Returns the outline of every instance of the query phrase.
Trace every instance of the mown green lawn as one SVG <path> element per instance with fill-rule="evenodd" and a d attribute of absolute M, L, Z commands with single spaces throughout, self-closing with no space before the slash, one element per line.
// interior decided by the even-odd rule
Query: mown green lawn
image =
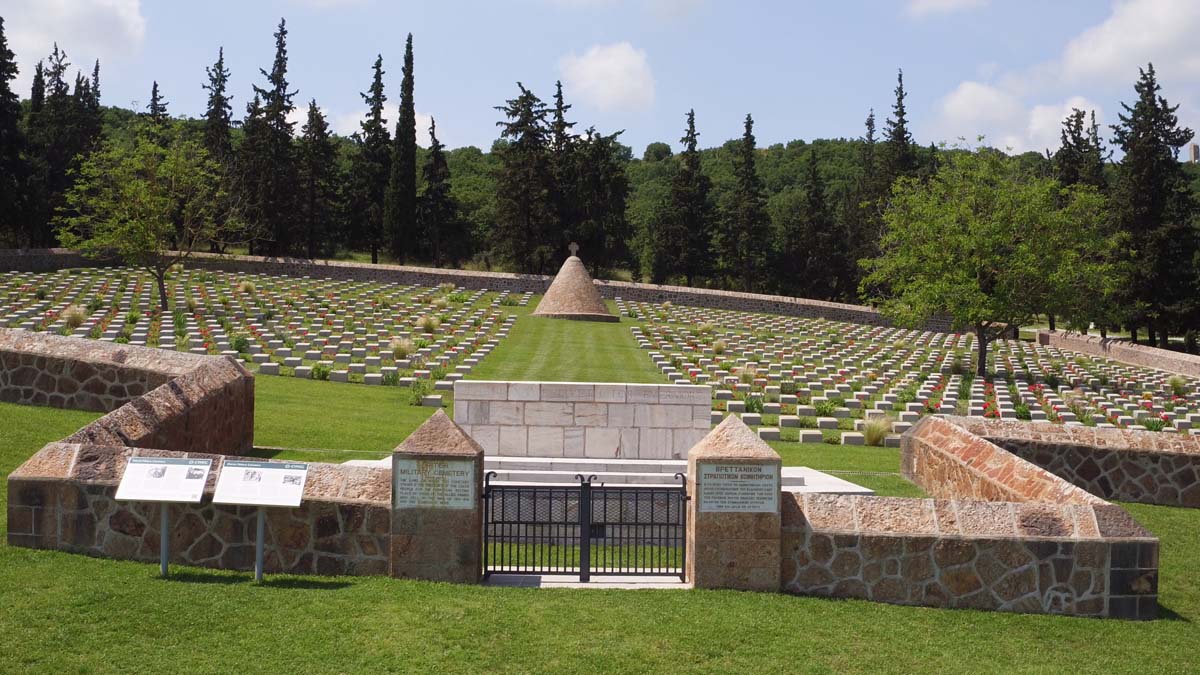
<path fill-rule="evenodd" d="M 468 378 L 479 380 L 518 380 L 650 383 L 666 383 L 666 379 L 636 343 L 630 330 L 636 323 L 626 317 L 619 323 L 607 323 L 553 319 L 529 315 L 539 298 L 535 296 L 527 308 L 519 308 L 518 319 L 507 338 L 472 371 Z"/>
<path fill-rule="evenodd" d="M 732 672 L 1198 672 L 1200 661 L 1200 510 L 1127 504 L 1132 514 L 1161 538 L 1160 620 L 1144 623 L 902 607 L 874 603 L 721 591 L 584 591 L 460 586 L 379 578 L 271 577 L 263 587 L 252 583 L 250 574 L 175 567 L 169 580 L 156 579 L 157 566 L 0 546 L 0 672 L 160 673 L 553 672 L 557 673 Z M 294 448 L 278 455 L 320 461 L 381 457 L 433 411 L 406 405 L 403 390 L 262 376 L 256 380 L 256 444 Z M 540 320 L 522 316 L 512 338 L 485 360 L 481 378 L 662 381 L 628 334 L 628 326 Z M 772 442 L 787 464 L 826 470 L 885 494 L 920 495 L 919 490 L 898 476 L 898 450 Z M 94 418 L 95 414 L 0 404 L 0 475 L 7 475 L 44 443 L 61 438 Z"/>

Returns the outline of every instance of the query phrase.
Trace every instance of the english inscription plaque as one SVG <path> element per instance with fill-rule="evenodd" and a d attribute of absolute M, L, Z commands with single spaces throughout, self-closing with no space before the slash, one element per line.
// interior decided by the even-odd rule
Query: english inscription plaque
<path fill-rule="evenodd" d="M 458 510 L 475 508 L 476 504 L 476 481 L 474 461 L 431 459 L 413 459 L 393 456 L 393 509 L 416 508 L 428 508 Z"/>

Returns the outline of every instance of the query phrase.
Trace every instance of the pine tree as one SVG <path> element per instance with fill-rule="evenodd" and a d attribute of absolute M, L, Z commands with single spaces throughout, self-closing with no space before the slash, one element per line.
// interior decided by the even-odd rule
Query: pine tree
<path fill-rule="evenodd" d="M 843 259 L 839 267 L 841 276 L 839 280 L 840 300 L 857 301 L 857 291 L 862 274 L 858 261 L 878 256 L 883 227 L 880 203 L 885 194 L 879 158 L 874 110 L 871 109 L 864 123 L 866 133 L 860 139 L 861 147 L 858 159 L 858 174 L 842 205 L 842 225 L 845 232 L 843 245 L 838 255 Z"/>
<path fill-rule="evenodd" d="M 416 183 L 416 133 L 412 37 L 410 32 L 406 42 L 398 119 L 394 141 L 384 214 L 385 224 L 389 233 L 393 255 L 401 262 L 415 247 L 412 240 L 416 227 L 417 204 Z"/>
<path fill-rule="evenodd" d="M 270 131 L 265 122 L 260 96 L 256 93 L 246 108 L 246 115 L 242 124 L 242 141 L 235 154 L 234 171 L 240 214 L 252 233 L 249 237 L 251 254 L 255 253 L 257 241 L 265 236 L 264 230 L 267 219 L 265 211 L 269 206 L 270 198 L 265 192 L 271 188 L 271 183 L 263 178 L 270 172 L 270 157 L 268 152 Z"/>
<path fill-rule="evenodd" d="M 912 137 L 909 131 L 905 103 L 906 93 L 904 88 L 903 71 L 899 70 L 892 115 L 886 121 L 883 141 L 883 166 L 882 177 L 885 184 L 885 191 L 890 189 L 892 184 L 898 177 L 914 175 L 918 168 L 916 155 Z"/>
<path fill-rule="evenodd" d="M 726 277 L 735 282 L 740 290 L 753 291 L 765 283 L 767 261 L 769 250 L 770 221 L 767 215 L 763 184 L 756 170 L 756 149 L 752 116 L 747 114 L 743 137 L 737 147 L 734 159 L 734 173 L 735 183 L 730 205 L 715 239 L 721 265 Z"/>
<path fill-rule="evenodd" d="M 73 95 L 67 80 L 67 72 L 70 66 L 66 53 L 55 44 L 45 66 L 35 73 L 34 87 L 31 97 L 31 111 L 27 123 L 27 140 L 31 162 L 31 172 L 28 194 L 31 204 L 27 212 L 29 232 L 28 241 L 31 246 L 40 247 L 53 246 L 56 242 L 56 234 L 53 223 L 56 215 L 65 204 L 64 194 L 73 182 L 71 171 L 76 163 L 76 158 L 87 152 L 92 140 L 83 134 L 80 127 L 80 111 L 86 98 L 81 78 L 77 78 L 77 92 Z"/>
<path fill-rule="evenodd" d="M 575 152 L 578 139 L 570 132 L 576 123 L 567 121 L 566 114 L 573 106 L 565 103 L 561 81 L 557 81 L 550 130 L 550 169 L 553 181 L 551 198 L 556 212 L 556 244 L 561 254 L 571 242 L 580 240 L 583 236 L 576 231 L 581 215 L 579 211 L 577 190 L 580 178 L 577 171 Z M 592 254 L 596 251 L 589 250 L 588 263 L 594 262 Z"/>
<path fill-rule="evenodd" d="M 1135 87 L 1139 100 L 1132 106 L 1124 104 L 1119 124 L 1113 126 L 1114 140 L 1124 153 L 1115 190 L 1118 223 L 1130 239 L 1134 268 L 1126 304 L 1143 308 L 1132 317 L 1131 326 L 1146 325 L 1151 341 L 1167 347 L 1169 333 L 1173 330 L 1180 332 L 1197 326 L 1196 280 L 1181 278 L 1180 270 L 1190 269 L 1200 250 L 1194 219 L 1197 211 L 1195 199 L 1186 188 L 1186 178 L 1177 159 L 1178 149 L 1193 139 L 1192 129 L 1179 126 L 1176 111 L 1161 95 L 1154 68 L 1151 64 L 1141 71 Z"/>
<path fill-rule="evenodd" d="M 430 146 L 423 172 L 426 189 L 419 202 L 420 241 L 424 244 L 426 254 L 435 266 L 439 266 L 444 262 L 458 262 L 466 252 L 466 240 L 467 234 L 451 189 L 449 169 L 444 152 L 444 147 L 436 135 L 436 123 L 431 117 L 430 134 Z"/>
<path fill-rule="evenodd" d="M 356 136 L 357 153 L 352 160 L 352 209 L 356 232 L 352 235 L 354 245 L 367 247 L 371 251 L 372 263 L 377 263 L 379 250 L 384 238 L 384 203 L 388 185 L 391 162 L 390 139 L 383 112 L 386 99 L 383 82 L 382 57 L 378 55 L 373 67 L 372 83 L 367 93 L 360 94 L 368 107 L 367 117 L 360 124 L 361 130 Z"/>
<path fill-rule="evenodd" d="M 496 219 L 493 244 L 497 254 L 519 272 L 541 274 L 550 272 L 557 248 L 557 240 L 552 234 L 557 218 L 550 196 L 553 179 L 550 171 L 548 145 L 547 107 L 538 97 L 518 82 L 520 94 L 496 109 L 504 113 L 506 119 L 497 123 L 501 130 L 501 141 L 495 150 L 500 162 L 496 185 Z"/>
<path fill-rule="evenodd" d="M 287 119 L 294 109 L 293 98 L 297 92 L 289 90 L 287 75 L 288 57 L 286 43 L 287 33 L 285 20 L 281 19 L 275 37 L 276 51 L 271 71 L 259 70 L 267 80 L 267 87 L 254 86 L 255 95 L 261 98 L 261 115 L 265 130 L 262 161 L 255 164 L 261 171 L 252 177 L 257 186 L 257 193 L 262 201 L 260 214 L 262 230 L 266 237 L 266 253 L 272 255 L 286 255 L 292 251 L 294 238 L 292 232 L 296 175 L 293 144 L 293 123 Z"/>
<path fill-rule="evenodd" d="M 222 46 L 216 62 L 210 67 L 205 68 L 208 82 L 201 87 L 208 92 L 206 111 L 204 115 L 204 145 L 211 158 L 222 164 L 227 162 L 232 152 L 232 97 L 226 94 L 230 73 L 225 66 Z"/>
<path fill-rule="evenodd" d="M 297 221 L 304 238 L 304 248 L 307 258 L 316 258 L 318 254 L 330 252 L 330 224 L 334 222 L 337 205 L 337 150 L 325 118 L 314 100 L 309 103 L 307 119 L 298 142 L 297 159 L 299 182 L 299 193 L 297 201 Z"/>
<path fill-rule="evenodd" d="M 15 246 L 20 244 L 22 223 L 25 205 L 22 197 L 28 175 L 28 167 L 23 156 L 25 141 L 20 129 L 21 107 L 20 100 L 11 87 L 11 82 L 16 78 L 18 71 L 14 53 L 9 49 L 4 31 L 4 20 L 0 16 L 0 245 Z"/>
<path fill-rule="evenodd" d="M 627 244 L 631 231 L 626 215 L 626 206 L 629 190 L 628 178 L 625 171 L 628 150 L 617 141 L 621 132 L 606 135 L 597 133 L 594 128 L 588 128 L 583 138 L 577 140 L 572 153 L 576 161 L 572 174 L 575 181 L 573 188 L 577 218 L 570 231 L 571 238 L 583 247 L 585 263 L 595 276 L 600 276 L 628 257 Z M 551 231 L 548 243 L 552 248 L 561 236 Z"/>

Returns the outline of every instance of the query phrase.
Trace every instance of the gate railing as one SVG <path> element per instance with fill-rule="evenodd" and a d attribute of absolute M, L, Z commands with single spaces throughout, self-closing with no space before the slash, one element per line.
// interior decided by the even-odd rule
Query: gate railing
<path fill-rule="evenodd" d="M 592 573 L 611 575 L 654 575 L 685 576 L 687 495 L 683 473 L 674 474 L 681 486 L 632 486 L 610 487 L 595 483 L 595 475 L 576 474 L 577 485 L 492 485 L 493 471 L 485 474 L 484 505 L 484 546 L 485 576 L 493 574 L 578 574 L 580 581 L 588 581 Z"/>

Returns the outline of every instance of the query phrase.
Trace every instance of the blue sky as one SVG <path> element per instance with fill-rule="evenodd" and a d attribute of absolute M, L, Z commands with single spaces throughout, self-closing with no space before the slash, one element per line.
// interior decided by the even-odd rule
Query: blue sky
<path fill-rule="evenodd" d="M 33 65 L 57 40 L 78 67 L 101 58 L 104 103 L 145 106 L 152 80 L 157 80 L 174 114 L 200 115 L 204 104 L 204 69 L 224 46 L 239 118 L 261 68 L 269 68 L 274 51 L 272 33 L 281 15 L 289 20 L 290 79 L 302 103 L 314 97 L 340 133 L 355 130 L 376 52 L 384 57 L 390 122 L 395 122 L 404 34 L 415 34 L 416 105 L 423 127 L 435 115 L 440 138 L 450 146 L 476 145 L 486 149 L 496 136 L 497 106 L 515 94 L 518 79 L 547 100 L 561 78 L 580 129 L 594 123 L 602 131 L 626 129 L 623 139 L 639 153 L 648 142 L 662 140 L 677 146 L 686 110 L 695 108 L 703 146 L 738 136 L 745 113 L 754 113 L 759 144 L 860 135 L 867 111 L 874 106 L 881 126 L 890 109 L 897 67 L 905 70 L 910 119 L 918 142 L 929 143 L 985 134 L 991 143 L 1020 150 L 1053 148 L 1060 120 L 1072 106 L 1096 108 L 1102 123 L 1115 121 L 1120 101 L 1131 101 L 1138 66 L 1153 59 L 1169 100 L 1180 103 L 1183 122 L 1200 125 L 1200 0 L 845 0 L 840 2 L 679 0 L 520 0 L 413 2 L 374 0 L 263 0 L 188 2 L 157 0 L 0 0 L 0 12 L 22 69 L 17 85 L 25 96 Z"/>

